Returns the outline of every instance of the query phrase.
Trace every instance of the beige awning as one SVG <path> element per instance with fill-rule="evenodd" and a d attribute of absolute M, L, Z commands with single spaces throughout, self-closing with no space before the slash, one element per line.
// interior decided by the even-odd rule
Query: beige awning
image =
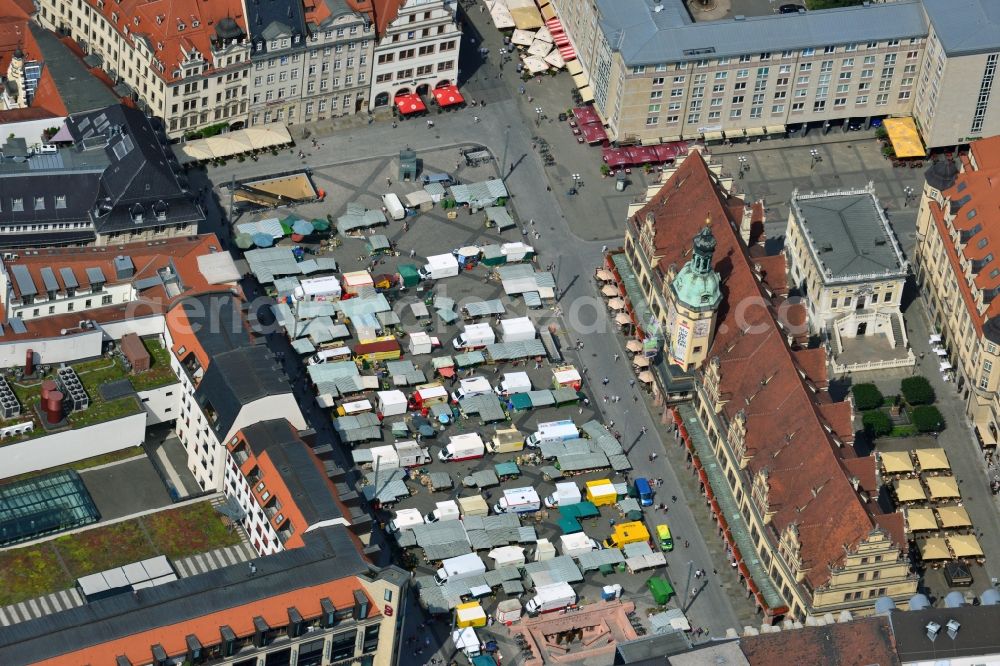
<path fill-rule="evenodd" d="M 582 102 L 586 103 L 594 101 L 593 92 L 589 86 L 580 87 L 579 92 Z"/>
<path fill-rule="evenodd" d="M 964 527 L 970 527 L 972 523 L 965 508 L 960 506 L 943 506 L 935 509 L 942 529 L 950 529 Z"/>
<path fill-rule="evenodd" d="M 603 287 L 601 291 L 604 296 L 611 297 L 620 297 L 621 295 L 619 290 L 615 285 L 608 284 Z"/>
<path fill-rule="evenodd" d="M 645 356 L 636 356 L 633 360 L 633 364 L 637 367 L 642 368 L 650 366 L 650 360 Z"/>
<path fill-rule="evenodd" d="M 930 493 L 931 499 L 949 499 L 961 497 L 956 480 L 953 476 L 931 477 L 924 476 L 924 481 Z"/>
<path fill-rule="evenodd" d="M 583 69 L 582 66 L 578 60 L 572 60 L 567 63 L 567 71 L 573 76 L 583 73 Z"/>
<path fill-rule="evenodd" d="M 553 44 L 542 40 L 535 39 L 528 48 L 527 52 L 531 55 L 537 56 L 543 58 L 553 49 Z"/>
<path fill-rule="evenodd" d="M 646 383 L 652 383 L 654 380 L 654 376 L 651 372 L 647 371 L 642 371 L 644 372 L 639 373 L 638 378 L 641 382 Z"/>
<path fill-rule="evenodd" d="M 554 9 L 551 4 L 545 4 L 541 6 L 541 15 L 545 21 L 551 20 L 552 18 L 556 18 L 556 13 Z"/>
<path fill-rule="evenodd" d="M 641 341 L 635 339 L 627 340 L 626 349 L 631 352 L 637 353 L 643 351 L 643 345 Z"/>
<path fill-rule="evenodd" d="M 883 469 L 888 474 L 913 472 L 914 468 L 908 452 L 885 452 L 879 454 Z"/>
<path fill-rule="evenodd" d="M 581 88 L 589 85 L 589 80 L 587 76 L 582 72 L 572 75 L 573 83 L 577 88 Z"/>
<path fill-rule="evenodd" d="M 612 281 L 615 279 L 614 274 L 610 271 L 606 269 L 598 269 L 595 274 L 596 279 L 602 281 Z"/>
<path fill-rule="evenodd" d="M 918 449 L 915 451 L 919 465 L 922 471 L 943 470 L 947 470 L 951 469 L 946 453 L 942 448 L 933 448 L 929 449 Z"/>
<path fill-rule="evenodd" d="M 786 130 L 786 125 L 774 125 L 770 126 L 765 126 L 765 133 L 769 135 L 776 134 L 783 134 Z"/>
<path fill-rule="evenodd" d="M 947 543 L 944 538 L 938 537 L 933 537 L 918 542 L 920 553 L 923 560 L 927 561 L 951 559 L 951 555 Z"/>
<path fill-rule="evenodd" d="M 612 298 L 608 303 L 608 307 L 613 310 L 621 310 L 625 309 L 626 305 L 625 301 L 620 297 L 618 298 Z"/>
<path fill-rule="evenodd" d="M 623 312 L 619 312 L 615 318 L 615 322 L 619 325 L 624 326 L 632 324 L 632 320 L 627 314 Z"/>
<path fill-rule="evenodd" d="M 761 136 L 766 133 L 764 127 L 752 127 L 745 130 L 746 136 Z"/>
<path fill-rule="evenodd" d="M 510 39 L 511 43 L 520 46 L 530 46 L 533 42 L 535 38 L 534 34 L 530 31 L 527 30 L 515 29 L 512 34 Z"/>
<path fill-rule="evenodd" d="M 712 141 L 723 140 L 724 136 L 723 131 L 710 131 L 704 133 L 704 141 Z"/>
<path fill-rule="evenodd" d="M 972 535 L 959 535 L 950 537 L 946 539 L 955 557 L 963 558 L 964 557 L 981 557 L 984 553 L 976 537 Z"/>
<path fill-rule="evenodd" d="M 975 426 L 984 446 L 994 446 L 998 443 L 996 437 L 992 434 L 988 425 L 976 423 Z"/>
<path fill-rule="evenodd" d="M 926 151 L 913 118 L 909 117 L 902 118 L 887 118 L 883 120 L 883 125 L 893 146 L 896 157 L 902 158 L 915 157 L 926 157 Z"/>
<path fill-rule="evenodd" d="M 921 501 L 926 500 L 926 495 L 924 490 L 918 479 L 900 479 L 895 483 L 896 494 L 899 501 L 904 502 Z"/>
<path fill-rule="evenodd" d="M 933 530 L 938 529 L 933 510 L 924 508 L 907 508 L 905 511 L 906 524 L 910 532 Z"/>

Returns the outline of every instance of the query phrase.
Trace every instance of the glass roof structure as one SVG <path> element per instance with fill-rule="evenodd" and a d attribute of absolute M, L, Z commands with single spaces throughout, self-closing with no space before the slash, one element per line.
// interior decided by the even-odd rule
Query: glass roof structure
<path fill-rule="evenodd" d="M 79 474 L 73 470 L 64 470 L 0 486 L 0 548 L 27 541 L 46 535 L 66 531 L 97 522 L 100 516 L 95 504 Z"/>

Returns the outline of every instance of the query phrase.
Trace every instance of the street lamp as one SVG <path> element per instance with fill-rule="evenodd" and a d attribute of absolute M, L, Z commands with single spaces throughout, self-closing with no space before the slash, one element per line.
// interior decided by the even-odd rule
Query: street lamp
<path fill-rule="evenodd" d="M 510 127 L 508 124 L 505 129 L 504 136 L 505 136 L 504 145 L 503 158 L 500 165 L 501 181 L 504 182 L 506 177 L 509 173 L 505 171 L 507 163 L 508 148 L 509 144 Z"/>
<path fill-rule="evenodd" d="M 583 187 L 582 176 L 579 174 L 575 173 L 570 175 L 574 183 L 574 187 Z"/>
<path fill-rule="evenodd" d="M 536 107 L 535 109 L 536 117 L 535 121 L 536 127 L 540 126 L 541 121 L 541 117 L 543 113 L 543 109 L 540 107 Z"/>
<path fill-rule="evenodd" d="M 822 161 L 822 157 L 819 152 L 819 151 L 815 149 L 810 149 L 811 161 L 811 169 L 813 169 L 817 163 Z"/>
<path fill-rule="evenodd" d="M 739 172 L 738 176 L 741 180 L 744 176 L 744 174 L 750 170 L 749 158 L 744 155 L 738 156 L 739 168 Z"/>
<path fill-rule="evenodd" d="M 904 207 L 908 206 L 909 202 L 914 198 L 914 190 L 911 186 L 907 186 L 903 188 L 904 198 Z"/>

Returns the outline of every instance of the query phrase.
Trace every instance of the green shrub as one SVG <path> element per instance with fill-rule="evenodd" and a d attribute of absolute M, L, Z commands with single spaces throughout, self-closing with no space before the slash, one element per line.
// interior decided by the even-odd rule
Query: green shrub
<path fill-rule="evenodd" d="M 912 409 L 910 413 L 911 421 L 918 431 L 923 433 L 941 431 L 945 428 L 944 420 L 939 410 L 935 407 L 931 405 L 921 405 Z"/>
<path fill-rule="evenodd" d="M 881 407 L 884 401 L 884 396 L 874 384 L 866 383 L 854 385 L 852 391 L 856 408 L 861 411 L 867 411 Z"/>
<path fill-rule="evenodd" d="M 901 391 L 906 402 L 912 405 L 924 405 L 933 403 L 935 400 L 935 393 L 933 388 L 925 377 L 921 376 L 914 376 L 903 379 L 901 383 Z"/>
<path fill-rule="evenodd" d="M 893 429 L 892 422 L 888 415 L 879 410 L 872 410 L 864 413 L 862 420 L 865 430 L 871 437 L 878 437 L 887 435 L 891 433 Z"/>

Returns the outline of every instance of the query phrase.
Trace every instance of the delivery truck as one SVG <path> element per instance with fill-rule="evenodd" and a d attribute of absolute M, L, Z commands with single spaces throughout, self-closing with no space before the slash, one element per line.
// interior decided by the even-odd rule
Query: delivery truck
<path fill-rule="evenodd" d="M 568 506 L 574 504 L 580 503 L 582 499 L 581 493 L 579 488 L 575 482 L 557 482 L 554 493 L 545 498 L 544 503 L 547 508 L 555 508 Z"/>
<path fill-rule="evenodd" d="M 406 213 L 401 201 L 396 193 L 388 193 L 382 196 L 383 205 L 386 209 L 388 215 L 394 220 L 401 220 L 405 218 Z"/>
<path fill-rule="evenodd" d="M 495 334 L 489 323 L 480 323 L 467 325 L 452 341 L 453 347 L 458 350 L 465 350 L 478 349 L 495 343 L 496 339 Z"/>
<path fill-rule="evenodd" d="M 352 357 L 352 350 L 348 346 L 340 344 L 340 346 L 332 347 L 320 350 L 311 356 L 307 361 L 307 365 L 313 365 L 344 360 L 346 360 Z"/>
<path fill-rule="evenodd" d="M 398 534 L 405 530 L 409 529 L 416 525 L 424 524 L 424 519 L 419 510 L 414 508 L 409 509 L 403 509 L 396 512 L 394 517 L 389 523 L 388 527 L 393 534 Z"/>
<path fill-rule="evenodd" d="M 473 553 L 463 555 L 447 559 L 442 562 L 442 567 L 438 569 L 435 575 L 436 581 L 439 586 L 446 582 L 465 579 L 471 577 L 483 575 L 487 569 L 485 564 L 478 554 Z"/>
<path fill-rule="evenodd" d="M 485 516 L 489 515 L 489 507 L 485 499 L 480 495 L 470 495 L 472 496 L 461 497 L 457 500 L 460 508 L 462 519 L 470 517 L 481 516 Z"/>
<path fill-rule="evenodd" d="M 535 339 L 536 335 L 536 330 L 534 325 L 528 317 L 522 317 L 518 318 L 504 319 L 500 321 L 501 333 L 501 338 L 504 343 L 517 342 Z"/>
<path fill-rule="evenodd" d="M 579 438 L 579 430 L 572 420 L 568 419 L 559 421 L 542 423 L 538 424 L 538 430 L 528 437 L 525 442 L 527 446 L 534 448 L 538 447 L 542 442 L 556 442 Z"/>
<path fill-rule="evenodd" d="M 541 508 L 540 500 L 536 490 L 531 487 L 523 487 L 519 488 L 505 489 L 502 496 L 494 507 L 495 514 L 510 513 L 522 514 L 537 511 Z"/>
<path fill-rule="evenodd" d="M 463 399 L 472 396 L 490 394 L 494 389 L 486 378 L 478 376 L 461 379 L 459 383 L 459 387 L 451 394 L 452 400 L 457 403 Z"/>
<path fill-rule="evenodd" d="M 531 381 L 527 373 L 523 372 L 513 372 L 511 373 L 505 373 L 500 383 L 496 386 L 495 391 L 497 395 L 503 397 L 512 394 L 530 392 L 532 389 Z"/>
<path fill-rule="evenodd" d="M 648 542 L 650 539 L 650 535 L 644 523 L 638 521 L 616 524 L 611 535 L 605 540 L 604 545 L 608 548 L 621 548 L 631 543 Z"/>
<path fill-rule="evenodd" d="M 518 452 L 523 450 L 524 442 L 524 437 L 516 427 L 501 429 L 498 428 L 488 446 L 491 453 L 503 453 Z"/>
<path fill-rule="evenodd" d="M 560 582 L 536 587 L 536 595 L 526 603 L 525 610 L 532 615 L 551 612 L 561 610 L 575 604 L 577 599 L 575 592 L 568 582 Z"/>
<path fill-rule="evenodd" d="M 440 501 L 436 503 L 436 508 L 429 513 L 424 518 L 424 522 L 428 524 L 439 522 L 446 522 L 460 519 L 460 511 L 457 502 L 453 500 L 448 500 L 444 501 Z"/>
<path fill-rule="evenodd" d="M 485 451 L 485 445 L 480 436 L 476 433 L 465 433 L 457 435 L 451 437 L 447 446 L 440 451 L 438 455 L 439 459 L 444 462 L 456 462 L 484 457 Z"/>
<path fill-rule="evenodd" d="M 458 262 L 455 256 L 450 254 L 434 255 L 427 258 L 427 263 L 419 271 L 422 278 L 426 280 L 437 280 L 445 278 L 457 276 L 459 272 L 459 267 Z"/>
<path fill-rule="evenodd" d="M 585 498 L 596 506 L 600 506 L 614 504 L 617 500 L 618 495 L 613 483 L 607 479 L 596 480 L 585 482 Z"/>
<path fill-rule="evenodd" d="M 560 547 L 562 555 L 575 558 L 592 551 L 601 549 L 597 541 L 581 532 L 570 534 L 565 534 L 560 536 Z"/>

